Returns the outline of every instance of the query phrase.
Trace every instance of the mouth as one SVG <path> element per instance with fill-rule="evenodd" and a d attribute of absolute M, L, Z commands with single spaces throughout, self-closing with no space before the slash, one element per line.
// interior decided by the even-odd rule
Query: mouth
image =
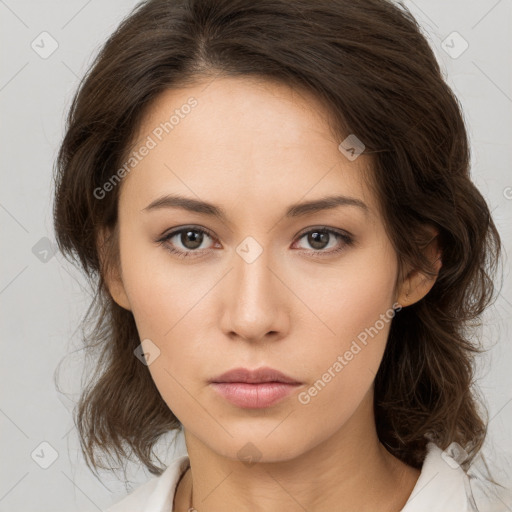
<path fill-rule="evenodd" d="M 288 376 L 277 370 L 265 367 L 254 370 L 250 370 L 243 368 L 237 368 L 229 371 L 211 380 L 210 384 L 213 388 L 217 392 L 232 404 L 242 408 L 253 409 L 266 408 L 279 402 L 298 388 L 302 383 Z"/>

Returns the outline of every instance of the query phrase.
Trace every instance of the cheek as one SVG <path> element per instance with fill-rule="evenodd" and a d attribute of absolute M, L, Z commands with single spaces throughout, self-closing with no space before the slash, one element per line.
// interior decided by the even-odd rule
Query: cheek
<path fill-rule="evenodd" d="M 122 271 L 125 290 L 128 296 L 141 338 L 159 339 L 163 340 L 165 336 L 185 313 L 189 288 L 183 286 L 183 279 L 178 272 L 174 272 L 166 259 L 165 249 L 142 240 L 145 235 L 134 232 L 128 232 L 124 237 L 122 233 L 120 242 Z"/>
<path fill-rule="evenodd" d="M 301 297 L 306 297 L 308 306 L 317 316 L 316 320 L 311 314 L 312 321 L 319 324 L 318 319 L 324 324 L 315 330 L 320 333 L 333 349 L 342 349 L 360 334 L 378 322 L 377 327 L 379 331 L 386 331 L 389 327 L 390 319 L 386 318 L 384 327 L 380 321 L 382 314 L 393 315 L 392 308 L 394 301 L 394 287 L 397 269 L 396 255 L 385 239 L 377 239 L 379 243 L 375 243 L 369 247 L 351 252 L 337 265 L 317 269 L 307 272 L 308 279 L 304 281 L 306 285 L 298 291 Z"/>
<path fill-rule="evenodd" d="M 318 292 L 309 298 L 324 325 L 321 329 L 322 337 L 309 346 L 308 353 L 303 355 L 309 361 L 308 372 L 310 386 L 303 395 L 302 404 L 311 403 L 323 408 L 334 402 L 343 403 L 343 407 L 332 409 L 333 413 L 342 416 L 353 412 L 371 385 L 378 370 L 385 348 L 392 320 L 395 314 L 392 308 L 394 300 L 393 291 L 396 274 L 396 261 L 393 252 L 382 245 L 378 250 L 360 253 L 339 272 L 337 277 L 331 276 L 329 286 L 323 294 Z"/>
<path fill-rule="evenodd" d="M 149 339 L 155 345 L 150 345 L 157 356 L 148 368 L 157 388 L 171 409 L 178 414 L 195 402 L 185 390 L 195 390 L 195 379 L 205 365 L 205 352 L 198 350 L 196 332 L 209 332 L 204 323 L 207 317 L 202 309 L 207 301 L 202 300 L 215 283 L 205 282 L 205 277 L 194 271 L 192 265 L 187 271 L 171 263 L 164 248 L 140 243 L 132 233 L 128 233 L 120 241 L 123 278 L 125 289 L 130 301 L 140 340 Z"/>

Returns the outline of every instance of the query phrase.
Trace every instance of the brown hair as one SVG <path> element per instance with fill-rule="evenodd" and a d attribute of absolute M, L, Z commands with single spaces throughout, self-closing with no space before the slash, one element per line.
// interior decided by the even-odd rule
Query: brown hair
<path fill-rule="evenodd" d="M 107 41 L 80 86 L 71 105 L 65 133 L 56 164 L 54 218 L 57 241 L 62 252 L 80 263 L 97 292 L 86 315 L 95 321 L 84 337 L 85 349 L 98 352 L 95 369 L 77 404 L 75 420 L 88 467 L 101 468 L 96 449 L 119 463 L 134 455 L 155 475 L 164 471 L 152 463 L 153 448 L 161 436 L 182 426 L 160 396 L 147 368 L 133 354 L 140 342 L 133 315 L 113 302 L 104 279 L 106 271 L 119 265 L 117 208 L 120 187 L 114 187 L 106 199 L 98 199 L 93 192 L 104 185 L 120 167 L 149 104 L 166 89 L 186 86 L 216 75 L 260 77 L 309 91 L 328 108 L 339 141 L 355 133 L 372 159 L 372 180 L 388 233 L 400 261 L 399 284 L 407 264 L 431 276 L 434 270 L 422 250 L 429 240 L 425 225 L 437 227 L 443 265 L 432 289 L 422 300 L 401 310 L 393 320 L 385 353 L 375 381 L 375 415 L 379 439 L 397 458 L 419 469 L 430 438 L 443 450 L 455 441 L 468 452 L 466 467 L 482 446 L 486 432 L 484 413 L 473 389 L 473 356 L 482 350 L 470 332 L 494 296 L 493 275 L 499 262 L 501 241 L 485 200 L 470 179 L 470 156 L 465 125 L 458 100 L 443 79 L 440 68 L 416 21 L 405 6 L 385 0 L 148 0 L 139 4 Z M 99 248 L 99 229 L 108 228 L 113 235 Z M 100 248 L 105 253 L 104 268 L 100 263 Z"/>

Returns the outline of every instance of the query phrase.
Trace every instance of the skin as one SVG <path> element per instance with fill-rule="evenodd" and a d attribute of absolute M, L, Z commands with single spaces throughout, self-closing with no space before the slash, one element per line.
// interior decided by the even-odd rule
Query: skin
<path fill-rule="evenodd" d="M 239 511 L 398 511 L 404 506 L 420 473 L 392 456 L 377 439 L 373 409 L 373 382 L 384 352 L 390 325 L 389 321 L 307 405 L 298 400 L 299 393 L 307 390 L 348 350 L 358 334 L 374 324 L 396 301 L 405 308 L 427 294 L 435 281 L 411 269 L 403 283 L 395 290 L 398 267 L 396 254 L 386 234 L 376 198 L 362 179 L 371 162 L 364 153 L 352 162 L 342 154 L 325 121 L 327 114 L 316 99 L 286 86 L 247 78 L 224 78 L 162 93 L 143 117 L 134 148 L 192 96 L 199 102 L 122 181 L 119 202 L 121 267 L 106 280 L 115 302 L 133 313 L 141 340 L 149 338 L 161 352 L 148 368 L 163 399 L 183 425 L 191 468 L 181 481 L 176 494 L 175 511 L 186 511 L 193 487 L 193 503 L 198 512 Z M 208 380 L 234 367 L 253 368 L 271 366 L 303 383 L 293 394 L 271 407 L 253 410 L 238 408 L 213 391 Z M 226 221 L 178 208 L 143 209 L 156 199 L 170 193 L 207 201 L 223 208 Z M 349 196 L 364 202 L 369 210 L 347 205 L 292 218 L 283 216 L 288 206 L 334 194 Z M 155 242 L 176 227 L 208 228 L 215 236 L 204 235 L 200 248 L 177 235 L 163 245 Z M 320 250 L 306 234 L 321 226 L 344 231 L 354 236 L 351 246 L 331 233 Z M 236 250 L 247 236 L 253 237 L 263 252 L 249 264 Z M 247 465 L 237 454 L 243 448 L 260 457 L 257 464 Z M 167 245 L 199 255 L 181 259 L 166 250 Z M 433 259 L 439 256 L 436 245 L 427 248 Z M 340 246 L 342 252 L 327 254 Z"/>

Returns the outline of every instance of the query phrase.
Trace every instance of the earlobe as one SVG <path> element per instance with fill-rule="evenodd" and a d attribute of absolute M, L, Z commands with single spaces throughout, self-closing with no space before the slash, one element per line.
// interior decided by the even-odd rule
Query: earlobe
<path fill-rule="evenodd" d="M 116 303 L 123 308 L 127 310 L 131 311 L 131 306 L 128 299 L 122 280 L 120 276 L 116 276 L 113 278 L 109 278 L 109 281 L 105 278 L 106 283 L 111 296 Z"/>
<path fill-rule="evenodd" d="M 433 263 L 436 275 L 432 277 L 425 274 L 417 270 L 411 270 L 403 282 L 401 286 L 399 295 L 396 301 L 403 307 L 411 305 L 417 302 L 427 295 L 435 283 L 440 270 L 442 266 L 441 251 L 438 242 L 438 230 L 431 227 L 432 238 L 424 250 L 425 254 Z"/>
<path fill-rule="evenodd" d="M 127 295 L 125 289 L 119 268 L 107 268 L 106 261 L 106 241 L 111 234 L 103 229 L 101 229 L 98 235 L 98 253 L 100 261 L 101 271 L 105 284 L 112 298 L 118 305 L 127 310 L 131 311 L 131 306 Z M 118 243 L 117 239 L 114 243 Z"/>

